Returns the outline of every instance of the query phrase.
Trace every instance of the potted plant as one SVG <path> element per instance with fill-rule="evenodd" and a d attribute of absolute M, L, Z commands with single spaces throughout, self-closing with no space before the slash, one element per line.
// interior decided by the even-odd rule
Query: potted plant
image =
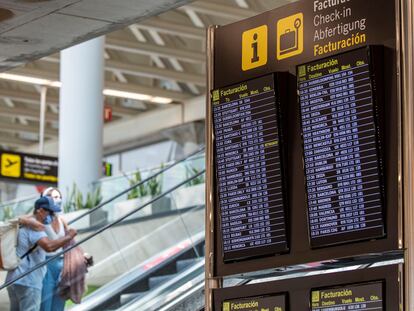
<path fill-rule="evenodd" d="M 162 193 L 162 174 L 160 174 L 153 178 L 152 178 L 145 183 L 134 188 L 127 194 L 127 201 L 119 202 L 115 204 L 113 219 L 117 219 L 139 207 L 145 204 L 153 198 Z M 144 216 L 148 216 L 152 214 L 164 212 L 170 210 L 170 198 L 163 197 L 142 209 L 129 217 L 128 219 L 136 218 Z M 138 169 L 129 179 L 130 186 L 136 185 L 142 181 L 142 177 L 141 173 Z M 163 165 L 159 168 L 162 169 Z"/>
<path fill-rule="evenodd" d="M 188 182 L 185 186 L 178 189 L 172 192 L 172 196 L 174 204 L 177 209 L 188 208 L 195 206 L 201 205 L 205 205 L 205 179 L 204 175 L 201 175 Z M 194 167 L 186 167 L 186 174 L 187 180 L 201 171 Z"/>
<path fill-rule="evenodd" d="M 151 198 L 158 196 L 162 193 L 162 174 L 160 174 L 155 177 L 149 180 L 147 184 L 148 186 L 148 191 Z M 171 202 L 170 198 L 166 196 L 162 196 L 161 198 L 152 203 L 152 214 L 162 213 L 171 210 Z M 162 163 L 159 170 L 163 169 L 164 165 Z"/>
<path fill-rule="evenodd" d="M 5 206 L 3 209 L 3 221 L 6 221 L 14 218 L 14 211 L 12 206 Z"/>
<path fill-rule="evenodd" d="M 87 193 L 86 201 L 84 204 L 84 208 L 87 209 L 92 209 L 100 204 L 102 200 L 101 190 L 101 186 L 97 186 L 92 192 Z M 99 208 L 90 214 L 90 226 L 94 226 L 101 225 L 105 224 L 107 221 L 108 212 L 106 211 L 102 208 Z"/>
<path fill-rule="evenodd" d="M 115 203 L 113 208 L 110 214 L 110 219 L 115 220 L 125 215 L 146 203 L 152 198 L 149 195 L 148 188 L 147 184 L 144 183 L 130 190 L 127 195 L 127 200 Z M 141 172 L 138 170 L 128 178 L 127 176 L 130 187 L 134 186 L 142 181 L 142 177 Z M 151 214 L 151 206 L 147 206 L 143 209 L 142 209 L 131 216 L 128 219 L 136 218 L 149 215 Z"/>
<path fill-rule="evenodd" d="M 102 200 L 101 190 L 100 187 L 95 188 L 94 191 L 87 193 L 85 203 L 84 201 L 82 192 L 79 189 L 74 182 L 71 192 L 68 191 L 69 195 L 65 202 L 63 209 L 65 213 L 63 215 L 64 219 L 68 222 L 86 213 L 88 209 L 91 209 L 98 205 Z M 72 227 L 78 229 L 82 229 L 87 228 L 90 226 L 101 224 L 106 222 L 107 212 L 101 209 L 99 209 L 88 215 L 83 217 L 74 223 L 73 223 Z"/>

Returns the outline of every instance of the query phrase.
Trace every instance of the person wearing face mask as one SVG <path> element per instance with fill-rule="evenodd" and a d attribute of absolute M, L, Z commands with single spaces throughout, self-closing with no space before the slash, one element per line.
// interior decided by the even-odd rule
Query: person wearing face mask
<path fill-rule="evenodd" d="M 63 255 L 58 259 L 50 261 L 47 265 L 47 271 L 43 281 L 41 311 L 64 311 L 65 300 L 61 298 L 57 291 L 63 267 Z M 49 239 L 53 240 L 57 240 L 65 236 L 65 232 L 68 231 L 68 227 L 66 223 L 60 215 L 62 214 L 62 207 L 61 209 L 62 199 L 61 192 L 56 188 L 51 187 L 44 190 L 42 194 L 43 197 L 50 197 L 54 202 L 58 210 L 47 218 L 45 224 L 44 222 L 45 231 Z M 46 253 L 46 258 L 51 257 L 62 251 L 62 247 L 54 251 Z"/>
<path fill-rule="evenodd" d="M 15 269 L 7 273 L 6 282 L 10 282 L 25 272 L 31 269 L 45 260 L 46 256 L 46 252 L 52 252 L 57 250 L 69 242 L 76 236 L 77 232 L 73 229 L 69 229 L 65 235 L 57 239 L 49 239 L 47 235 L 44 231 L 37 231 L 27 226 L 22 226 L 19 231 L 16 252 L 18 256 L 22 258 L 19 266 Z M 46 266 L 35 270 L 26 276 L 16 281 L 7 288 L 10 300 L 10 311 L 39 311 L 41 302 L 43 279 L 46 272 Z M 44 223 L 49 216 L 60 210 L 54 203 L 53 199 L 49 197 L 41 197 L 35 203 L 33 215 L 31 217 L 39 223 Z"/>

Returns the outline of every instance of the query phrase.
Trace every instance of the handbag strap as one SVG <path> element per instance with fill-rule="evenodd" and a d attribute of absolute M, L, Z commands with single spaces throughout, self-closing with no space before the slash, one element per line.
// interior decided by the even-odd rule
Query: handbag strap
<path fill-rule="evenodd" d="M 35 244 L 24 254 L 20 257 L 20 259 L 24 259 L 26 257 L 31 253 L 37 248 L 37 243 Z"/>

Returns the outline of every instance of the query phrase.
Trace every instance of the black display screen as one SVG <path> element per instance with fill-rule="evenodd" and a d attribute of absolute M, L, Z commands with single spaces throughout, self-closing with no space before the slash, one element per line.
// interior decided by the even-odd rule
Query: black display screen
<path fill-rule="evenodd" d="M 384 310 L 383 293 L 383 283 L 381 282 L 355 285 L 317 290 L 313 290 L 311 293 L 311 311 L 340 311 L 361 310 L 380 311 Z"/>
<path fill-rule="evenodd" d="M 215 139 L 215 155 L 216 183 L 219 209 L 224 261 L 235 260 L 251 257 L 281 253 L 288 249 L 286 233 L 286 219 L 284 201 L 279 124 L 278 94 L 275 90 L 275 80 L 276 76 L 272 74 L 260 78 L 212 91 L 213 109 L 213 120 Z"/>
<path fill-rule="evenodd" d="M 259 311 L 257 310 L 264 311 L 286 311 L 286 294 L 271 296 L 259 297 L 253 297 L 240 299 L 236 299 L 229 301 L 224 301 L 222 307 L 222 311 Z"/>
<path fill-rule="evenodd" d="M 372 51 L 368 48 L 364 48 L 302 65 L 297 67 L 299 100 L 300 101 L 308 211 L 308 218 L 311 246 L 316 247 L 380 237 L 384 236 L 384 224 L 379 145 L 378 109 L 375 94 L 376 83 L 370 62 L 370 55 Z"/>

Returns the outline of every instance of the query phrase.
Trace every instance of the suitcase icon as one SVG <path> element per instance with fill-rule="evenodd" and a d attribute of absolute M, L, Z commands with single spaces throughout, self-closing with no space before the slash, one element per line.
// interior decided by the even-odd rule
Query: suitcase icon
<path fill-rule="evenodd" d="M 292 56 L 297 55 L 303 52 L 303 16 L 302 12 L 279 20 L 277 24 L 277 59 L 279 60 L 287 58 Z"/>
<path fill-rule="evenodd" d="M 287 29 L 285 33 L 280 36 L 280 43 L 279 41 L 280 49 L 280 54 L 282 55 L 288 53 L 297 49 L 298 48 L 297 41 L 297 33 L 296 29 L 294 30 Z"/>

